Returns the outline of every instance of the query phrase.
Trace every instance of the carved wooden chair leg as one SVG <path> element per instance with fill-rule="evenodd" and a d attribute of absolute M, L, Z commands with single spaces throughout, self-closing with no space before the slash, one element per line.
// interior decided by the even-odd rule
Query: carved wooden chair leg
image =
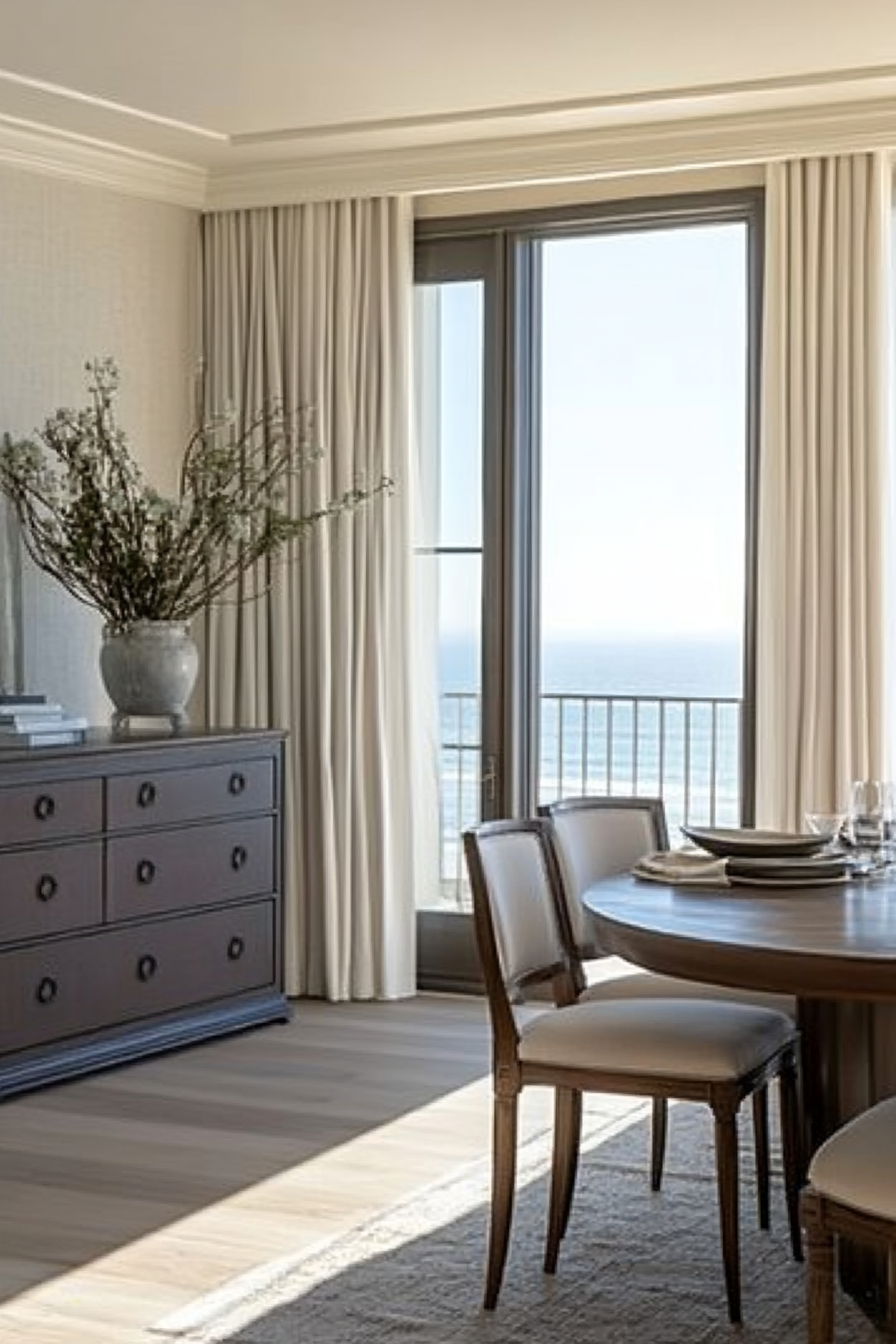
<path fill-rule="evenodd" d="M 884 1318 L 887 1331 L 892 1335 L 896 1335 L 896 1248 L 890 1246 L 887 1251 L 887 1269 L 886 1300 Z"/>
<path fill-rule="evenodd" d="M 493 1123 L 493 1166 L 491 1212 L 484 1307 L 489 1311 L 495 1308 L 500 1290 L 507 1253 L 513 1208 L 516 1172 L 518 1094 L 510 1096 L 495 1095 Z"/>
<path fill-rule="evenodd" d="M 715 1120 L 715 1145 L 720 1224 L 724 1274 L 729 1318 L 732 1324 L 742 1324 L 740 1269 L 738 1201 L 739 1197 L 738 1146 L 736 1111 L 729 1103 L 715 1102 L 712 1107 Z"/>
<path fill-rule="evenodd" d="M 650 1189 L 656 1193 L 661 1187 L 665 1156 L 668 1127 L 668 1103 L 664 1097 L 654 1097 L 652 1107 L 651 1153 L 650 1170 Z"/>
<path fill-rule="evenodd" d="M 581 1119 L 581 1094 L 569 1088 L 557 1087 L 555 1091 L 555 1112 L 551 1186 L 544 1268 L 545 1272 L 551 1274 L 556 1272 L 560 1243 L 567 1226 L 572 1200 L 580 1141 Z"/>
<path fill-rule="evenodd" d="M 799 1194 L 802 1182 L 803 1166 L 803 1147 L 801 1133 L 801 1118 L 799 1084 L 796 1058 L 794 1054 L 783 1061 L 779 1079 L 783 1173 L 790 1238 L 793 1257 L 798 1261 L 803 1261 L 803 1247 L 800 1223 Z"/>
<path fill-rule="evenodd" d="M 768 1087 L 764 1086 L 757 1089 L 752 1096 L 752 1105 L 758 1213 L 758 1223 L 761 1230 L 768 1230 L 770 1226 L 770 1169 L 768 1103 Z"/>
<path fill-rule="evenodd" d="M 834 1235 L 822 1225 L 819 1197 L 810 1191 L 803 1192 L 801 1205 L 807 1258 L 806 1300 L 808 1344 L 832 1344 L 834 1323 L 834 1266 L 835 1262 Z"/>
<path fill-rule="evenodd" d="M 565 1237 L 569 1223 L 574 1193 L 580 1154 L 583 1098 L 581 1092 L 574 1092 L 573 1100 L 575 1135 L 565 1202 L 562 1213 L 561 1237 Z"/>

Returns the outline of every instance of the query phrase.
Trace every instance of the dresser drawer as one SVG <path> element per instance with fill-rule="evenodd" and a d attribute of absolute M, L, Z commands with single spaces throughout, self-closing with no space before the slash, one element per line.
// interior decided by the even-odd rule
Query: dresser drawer
<path fill-rule="evenodd" d="M 38 947 L 0 953 L 0 1050 L 20 1050 L 101 1028 L 271 986 L 276 978 L 275 925 L 277 903 L 269 900 L 126 929 L 110 930 L 76 940 L 61 939 Z"/>
<path fill-rule="evenodd" d="M 0 855 L 0 943 L 46 935 L 101 924 L 103 917 L 103 843 L 98 839 L 81 844 L 51 846 L 40 850 L 11 851 Z"/>
<path fill-rule="evenodd" d="M 274 892 L 274 817 L 257 817 L 171 831 L 112 837 L 107 843 L 107 869 L 106 918 L 109 923 Z"/>
<path fill-rule="evenodd" d="M 111 831 L 194 821 L 207 818 L 233 816 L 272 810 L 275 802 L 274 762 L 270 757 L 225 764 L 175 769 L 112 777 L 107 780 L 107 827 Z"/>
<path fill-rule="evenodd" d="M 101 831 L 103 820 L 102 783 L 100 779 L 56 780 L 46 784 L 24 785 L 0 789 L 0 845 L 43 843 L 80 835 L 86 836 Z"/>

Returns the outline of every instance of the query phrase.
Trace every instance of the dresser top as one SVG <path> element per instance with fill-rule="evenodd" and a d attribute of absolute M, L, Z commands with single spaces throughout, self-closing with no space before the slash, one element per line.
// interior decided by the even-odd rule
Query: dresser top
<path fill-rule="evenodd" d="M 0 746 L 0 786 L 21 781 L 112 773 L 241 759 L 247 756 L 279 752 L 287 734 L 281 730 L 195 728 L 178 732 L 138 730 L 119 735 L 104 726 L 89 729 L 82 743 L 48 747 Z"/>

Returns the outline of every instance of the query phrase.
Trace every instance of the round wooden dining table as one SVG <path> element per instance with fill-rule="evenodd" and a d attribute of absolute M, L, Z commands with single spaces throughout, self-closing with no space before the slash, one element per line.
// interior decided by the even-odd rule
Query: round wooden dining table
<path fill-rule="evenodd" d="M 827 886 L 787 887 L 726 886 L 691 888 L 641 880 L 627 874 L 606 878 L 588 888 L 581 898 L 595 920 L 601 947 L 650 970 L 698 981 L 795 995 L 801 1038 L 804 1128 L 808 1153 L 840 1124 L 881 1097 L 896 1095 L 896 872 L 884 876 Z M 840 1276 L 849 1291 L 859 1298 L 881 1298 L 883 1270 L 869 1254 L 854 1250 L 844 1255 Z"/>

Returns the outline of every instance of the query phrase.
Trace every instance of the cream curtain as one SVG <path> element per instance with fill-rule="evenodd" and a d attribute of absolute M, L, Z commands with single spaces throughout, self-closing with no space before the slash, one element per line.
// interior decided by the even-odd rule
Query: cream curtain
<path fill-rule="evenodd" d="M 887 773 L 885 561 L 887 499 L 886 432 L 889 168 L 881 155 L 859 155 L 771 164 L 767 175 L 757 605 L 757 824 L 802 829 L 806 810 L 842 808 L 852 778 L 881 777 Z"/>
<path fill-rule="evenodd" d="M 0 497 L 0 693 L 24 690 L 22 660 L 22 585 L 20 529 L 14 513 L 5 497 Z"/>
<path fill-rule="evenodd" d="M 391 199 L 314 204 L 206 215 L 203 224 L 203 318 L 207 409 L 233 404 L 246 414 L 275 397 L 287 407 L 313 406 L 326 457 L 296 485 L 300 503 L 309 508 L 361 481 L 372 484 L 385 474 L 396 480 L 396 493 L 318 529 L 286 563 L 272 566 L 265 596 L 214 610 L 206 623 L 204 659 L 208 719 L 211 724 L 284 727 L 288 731 L 286 785 L 287 992 L 339 1000 L 401 997 L 416 991 L 411 826 L 411 749 L 407 718 L 410 675 L 409 558 L 410 328 L 413 224 L 409 201 Z"/>

